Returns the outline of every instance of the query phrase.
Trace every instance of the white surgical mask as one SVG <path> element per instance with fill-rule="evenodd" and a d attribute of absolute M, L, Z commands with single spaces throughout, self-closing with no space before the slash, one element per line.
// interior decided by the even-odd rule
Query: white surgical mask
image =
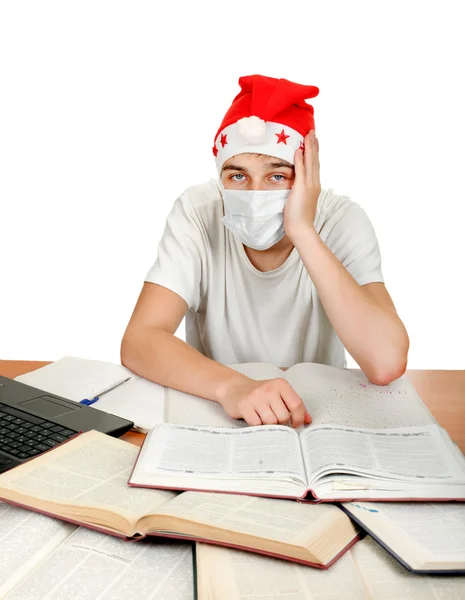
<path fill-rule="evenodd" d="M 245 245 L 256 250 L 266 250 L 282 239 L 285 235 L 284 224 L 284 208 L 291 189 L 275 190 L 239 190 L 225 189 L 220 181 L 223 198 L 225 214 L 222 220 L 223 224 Z"/>

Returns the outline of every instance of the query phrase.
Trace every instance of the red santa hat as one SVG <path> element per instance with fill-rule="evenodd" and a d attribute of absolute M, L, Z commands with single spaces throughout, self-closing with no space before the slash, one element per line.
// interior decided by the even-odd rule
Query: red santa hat
<path fill-rule="evenodd" d="M 235 155 L 242 153 L 259 153 L 281 158 L 293 164 L 296 148 L 303 147 L 304 137 L 310 130 L 315 128 L 313 107 L 304 101 L 319 94 L 319 87 L 298 84 L 282 78 L 273 78 L 256 74 L 239 77 L 239 83 L 241 90 L 234 99 L 215 136 L 212 150 L 219 174 L 225 161 Z"/>

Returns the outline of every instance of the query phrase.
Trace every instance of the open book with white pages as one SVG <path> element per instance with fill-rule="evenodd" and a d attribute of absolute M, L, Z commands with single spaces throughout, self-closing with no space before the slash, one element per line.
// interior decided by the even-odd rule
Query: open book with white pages
<path fill-rule="evenodd" d="M 279 425 L 250 427 L 240 429 L 185 426 L 167 423 L 156 426 L 147 435 L 128 483 L 132 486 L 149 487 L 162 489 L 225 492 L 314 501 L 338 501 L 358 499 L 409 500 L 465 500 L 465 462 L 444 430 L 435 424 L 422 426 L 385 429 L 373 429 L 319 425 L 305 428 L 299 433 L 291 428 Z"/>
<path fill-rule="evenodd" d="M 171 389 L 165 391 L 165 424 L 156 426 L 146 438 L 129 484 L 150 487 L 236 492 L 313 500 L 344 501 L 359 499 L 386 500 L 465 499 L 465 458 L 439 425 L 405 375 L 385 386 L 372 385 L 362 371 L 353 371 L 315 363 L 298 364 L 285 371 L 268 364 L 248 363 L 231 367 L 255 380 L 286 378 L 302 398 L 313 419 L 311 424 L 296 430 L 286 426 L 247 427 L 244 421 L 230 418 L 217 403 Z"/>
<path fill-rule="evenodd" d="M 361 370 L 343 369 L 317 363 L 303 363 L 297 364 L 284 371 L 270 364 L 260 363 L 245 363 L 227 366 L 253 379 L 258 380 L 281 378 L 286 379 L 303 400 L 313 420 L 310 427 L 320 425 L 333 425 L 360 428 L 385 429 L 435 424 L 436 421 L 405 374 L 398 379 L 384 386 L 372 384 Z M 245 421 L 231 418 L 218 403 L 172 389 L 168 387 L 165 392 L 165 422 L 187 425 L 218 427 L 246 427 Z"/>
<path fill-rule="evenodd" d="M 94 431 L 87 431 L 16 467 L 0 474 L 0 498 L 6 502 L 122 538 L 140 541 L 147 537 L 163 538 L 168 537 L 229 545 L 256 552 L 262 552 L 322 569 L 328 568 L 358 540 L 358 529 L 347 515 L 334 505 L 285 502 L 276 499 L 191 492 L 179 494 L 169 491 L 148 490 L 129 487 L 127 481 L 139 449 L 131 443 Z"/>
<path fill-rule="evenodd" d="M 250 555 L 241 551 L 198 543 L 196 552 L 198 600 L 269 600 L 273 599 L 300 600 L 435 600 L 464 600 L 465 575 L 415 575 L 407 571 L 369 536 L 356 543 L 329 571 L 314 570 L 297 564 L 258 555 Z"/>
<path fill-rule="evenodd" d="M 67 600 L 81 600 L 85 598 L 100 600 L 123 598 L 127 600 L 153 600 L 165 598 L 172 600 L 194 600 L 194 573 L 192 544 L 184 542 L 160 541 L 156 543 L 142 541 L 137 544 L 131 544 L 99 532 L 72 525 L 50 517 L 0 502 L 0 598 L 8 600 L 43 600 L 63 598 Z"/>
<path fill-rule="evenodd" d="M 453 502 L 442 503 L 388 502 L 352 502 L 339 505 L 345 512 L 380 544 L 409 571 L 422 574 L 435 573 L 456 573 L 465 574 L 465 504 Z"/>

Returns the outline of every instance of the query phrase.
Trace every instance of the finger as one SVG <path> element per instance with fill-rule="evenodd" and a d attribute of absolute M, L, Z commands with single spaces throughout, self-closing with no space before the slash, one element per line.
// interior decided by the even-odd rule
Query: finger
<path fill-rule="evenodd" d="M 280 384 L 281 397 L 291 414 L 292 426 L 295 428 L 302 426 L 304 423 L 305 414 L 306 410 L 302 400 L 289 383 L 284 379 Z"/>
<path fill-rule="evenodd" d="M 304 158 L 304 153 L 302 149 L 298 148 L 295 153 L 294 158 L 294 163 L 295 179 L 296 181 L 303 180 L 305 175 Z"/>
<path fill-rule="evenodd" d="M 249 405 L 245 407 L 244 406 L 242 418 L 246 421 L 248 425 L 255 426 L 263 425 L 260 417 L 252 406 Z"/>
<path fill-rule="evenodd" d="M 312 418 L 308 411 L 307 410 L 305 411 L 304 424 L 310 424 L 312 422 Z"/>
<path fill-rule="evenodd" d="M 271 401 L 271 407 L 273 411 L 277 418 L 277 422 L 280 424 L 285 424 L 289 422 L 291 418 L 291 414 L 287 408 L 281 397 L 275 396 Z"/>
<path fill-rule="evenodd" d="M 319 181 L 319 164 L 318 145 L 318 141 L 316 136 L 312 136 L 310 131 L 306 137 L 308 138 L 306 143 L 310 150 L 306 153 L 309 157 L 309 160 L 305 163 L 306 173 L 309 179 L 313 182 Z"/>
<path fill-rule="evenodd" d="M 319 168 L 319 146 L 318 141 L 315 135 L 312 139 L 312 144 L 313 150 L 312 155 L 313 153 L 313 161 L 314 169 L 316 172 Z"/>
<path fill-rule="evenodd" d="M 308 176 L 312 176 L 311 175 L 313 169 L 314 159 L 314 154 L 315 154 L 313 146 L 313 141 L 310 132 L 305 136 L 305 140 L 304 142 L 305 146 L 304 159 L 305 171 Z"/>
<path fill-rule="evenodd" d="M 263 425 L 274 425 L 278 423 L 277 417 L 266 400 L 262 400 L 262 401 L 253 407 L 259 416 Z"/>

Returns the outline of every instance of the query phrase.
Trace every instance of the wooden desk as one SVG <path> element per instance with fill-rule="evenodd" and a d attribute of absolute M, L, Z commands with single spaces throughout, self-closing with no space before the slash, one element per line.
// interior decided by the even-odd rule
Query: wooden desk
<path fill-rule="evenodd" d="M 461 450 L 465 455 L 465 370 L 407 370 L 407 376 L 414 386 L 426 405 L 442 427 L 446 429 L 453 441 L 457 443 Z M 25 361 L 12 361 L 0 360 L 0 375 L 12 378 L 24 373 L 28 372 L 49 364 L 49 362 Z M 121 438 L 140 446 L 145 435 L 139 433 L 129 432 Z"/>

